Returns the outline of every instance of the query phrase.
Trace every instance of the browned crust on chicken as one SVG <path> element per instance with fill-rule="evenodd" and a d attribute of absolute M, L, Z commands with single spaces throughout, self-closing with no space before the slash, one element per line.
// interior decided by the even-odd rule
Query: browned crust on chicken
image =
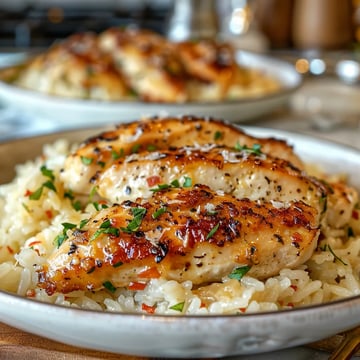
<path fill-rule="evenodd" d="M 74 290 L 95 290 L 103 287 L 106 282 L 110 282 L 116 287 L 127 286 L 133 282 L 146 283 L 150 277 L 160 277 L 180 281 L 191 280 L 195 285 L 219 281 L 236 267 L 246 265 L 251 267 L 249 274 L 262 279 L 277 274 L 283 267 L 294 267 L 306 261 L 310 256 L 316 244 L 319 231 L 319 219 L 317 210 L 300 201 L 295 201 L 285 206 L 278 207 L 268 202 L 260 203 L 225 195 L 220 195 L 205 186 L 199 186 L 187 189 L 168 189 L 154 193 L 153 197 L 145 201 L 139 200 L 135 202 L 128 201 L 100 211 L 90 219 L 85 227 L 72 230 L 68 238 L 50 258 L 39 273 L 39 285 L 50 295 L 56 292 L 68 293 Z M 136 215 L 134 209 L 143 211 L 140 216 Z M 137 221 L 134 227 L 134 220 L 137 216 Z"/>
<path fill-rule="evenodd" d="M 72 154 L 67 159 L 62 177 L 68 187 L 79 193 L 88 193 L 92 187 L 90 180 L 98 171 L 103 171 L 119 158 L 123 158 L 129 154 L 152 150 L 152 151 L 189 146 L 210 144 L 225 145 L 229 147 L 241 146 L 251 148 L 258 143 L 261 147 L 261 152 L 287 160 L 300 169 L 304 167 L 302 161 L 294 152 L 292 147 L 283 140 L 272 138 L 257 138 L 246 133 L 237 126 L 215 119 L 184 116 L 183 117 L 149 118 L 134 122 L 118 125 L 116 129 L 104 132 L 86 141 Z M 90 164 L 84 164 L 83 158 L 89 159 Z"/>
<path fill-rule="evenodd" d="M 101 197 L 113 202 L 118 202 L 128 199 L 134 200 L 138 197 L 146 198 L 150 197 L 154 187 L 172 184 L 175 180 L 182 184 L 188 179 L 194 184 L 204 184 L 216 191 L 221 191 L 242 198 L 246 197 L 252 200 L 258 200 L 288 202 L 296 200 L 301 200 L 317 209 L 318 213 L 322 214 L 326 205 L 326 188 L 314 178 L 309 177 L 286 160 L 275 158 L 262 153 L 258 154 L 244 150 L 238 151 L 222 146 L 188 147 L 129 155 L 125 159 L 120 159 L 111 166 L 103 171 L 98 171 L 90 181 Z"/>

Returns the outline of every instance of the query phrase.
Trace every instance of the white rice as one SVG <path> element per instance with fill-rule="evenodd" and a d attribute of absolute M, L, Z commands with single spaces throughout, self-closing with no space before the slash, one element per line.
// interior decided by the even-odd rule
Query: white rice
<path fill-rule="evenodd" d="M 64 189 L 57 176 L 70 149 L 67 141 L 59 140 L 55 144 L 44 146 L 44 156 L 16 167 L 17 176 L 11 183 L 0 186 L 0 289 L 45 302 L 88 309 L 118 312 L 153 312 L 159 314 L 236 314 L 278 310 L 326 302 L 360 294 L 360 264 L 359 260 L 360 246 L 360 220 L 354 215 L 349 224 L 354 236 L 347 237 L 347 229 L 324 229 L 325 238 L 320 241 L 318 248 L 307 263 L 295 269 L 282 269 L 278 275 L 262 281 L 245 275 L 240 281 L 224 277 L 223 282 L 195 289 L 189 281 L 182 283 L 161 279 L 152 279 L 143 291 L 131 291 L 125 288 L 118 288 L 113 294 L 105 290 L 94 292 L 76 291 L 69 294 L 48 296 L 44 290 L 37 288 L 38 270 L 55 248 L 54 239 L 63 230 L 62 222 L 78 223 L 83 219 L 88 218 L 95 210 L 90 206 L 82 213 L 74 210 L 69 199 L 64 198 Z M 57 192 L 44 188 L 41 201 L 30 201 L 27 193 L 28 189 L 38 189 L 45 180 L 39 169 L 44 162 L 49 169 L 53 170 Z M 322 250 L 325 244 L 329 245 L 326 250 Z M 355 210 L 359 216 L 360 210 Z"/>

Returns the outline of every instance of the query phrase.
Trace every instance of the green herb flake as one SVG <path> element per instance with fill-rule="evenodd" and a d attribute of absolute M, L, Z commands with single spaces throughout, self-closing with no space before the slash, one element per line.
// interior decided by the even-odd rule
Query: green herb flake
<path fill-rule="evenodd" d="M 67 238 L 67 235 L 65 234 L 61 234 L 57 235 L 54 241 L 55 244 L 58 249 Z"/>
<path fill-rule="evenodd" d="M 102 168 L 104 168 L 106 164 L 104 161 L 98 161 L 97 164 L 98 165 Z"/>
<path fill-rule="evenodd" d="M 85 165 L 87 166 L 91 164 L 94 160 L 93 158 L 85 157 L 86 156 L 81 156 L 81 162 Z"/>
<path fill-rule="evenodd" d="M 168 184 L 158 184 L 155 188 L 151 188 L 150 191 L 154 192 L 158 192 L 165 189 L 169 189 L 171 186 Z"/>
<path fill-rule="evenodd" d="M 43 190 L 43 186 L 41 186 L 41 187 L 37 189 L 37 190 L 30 194 L 29 199 L 32 200 L 39 200 L 42 194 Z"/>
<path fill-rule="evenodd" d="M 240 281 L 245 274 L 249 271 L 251 267 L 247 265 L 239 267 L 238 267 L 233 270 L 228 276 L 231 279 L 235 279 L 239 281 Z"/>
<path fill-rule="evenodd" d="M 79 201 L 74 201 L 76 202 L 72 202 L 72 206 L 75 211 L 80 211 L 82 207 L 81 204 L 81 202 Z"/>
<path fill-rule="evenodd" d="M 180 302 L 170 307 L 170 309 L 180 312 L 182 312 L 184 308 L 185 302 L 185 301 L 181 302 Z"/>
<path fill-rule="evenodd" d="M 116 289 L 116 288 L 110 281 L 106 281 L 101 285 L 103 285 L 105 289 L 107 289 L 109 292 L 114 293 L 115 293 Z"/>
<path fill-rule="evenodd" d="M 64 193 L 64 198 L 67 198 L 71 200 L 75 200 L 73 199 L 75 198 L 72 191 L 70 190 L 66 191 Z"/>
<path fill-rule="evenodd" d="M 99 229 L 95 231 L 95 232 L 90 239 L 90 241 L 92 241 L 102 234 L 108 234 L 117 237 L 120 235 L 120 231 L 118 228 L 112 227 L 109 223 L 108 225 L 108 221 L 106 221 L 101 224 Z"/>
<path fill-rule="evenodd" d="M 157 147 L 155 145 L 151 144 L 150 143 L 147 147 L 147 151 L 151 152 L 157 150 Z"/>
<path fill-rule="evenodd" d="M 253 146 L 251 148 L 246 145 L 243 146 L 241 145 L 237 142 L 235 146 L 235 150 L 240 151 L 246 152 L 250 154 L 259 155 L 257 156 L 262 155 L 261 146 L 260 144 L 253 144 Z"/>
<path fill-rule="evenodd" d="M 329 244 L 327 244 L 327 247 L 330 253 L 334 256 L 335 260 L 339 261 L 341 263 L 346 266 L 348 265 L 347 263 L 342 260 L 339 256 L 337 256 Z"/>
<path fill-rule="evenodd" d="M 129 233 L 131 233 L 138 230 L 145 215 L 147 210 L 145 208 L 139 207 L 133 207 L 135 208 L 131 208 L 132 215 L 134 216 L 133 218 L 128 224 L 126 228 L 121 228 L 122 231 Z"/>
<path fill-rule="evenodd" d="M 90 268 L 91 269 L 86 272 L 88 274 L 94 273 L 93 272 L 95 271 L 96 267 L 94 266 Z"/>
<path fill-rule="evenodd" d="M 114 268 L 117 268 L 123 265 L 123 262 L 120 261 L 114 264 L 113 265 Z"/>
<path fill-rule="evenodd" d="M 184 179 L 183 187 L 188 188 L 186 187 L 191 187 L 192 185 L 192 179 L 190 177 L 186 177 L 186 175 Z"/>
<path fill-rule="evenodd" d="M 43 166 L 41 166 L 40 170 L 43 175 L 44 176 L 49 178 L 50 180 L 54 181 L 55 179 L 55 177 L 52 170 L 48 169 L 44 164 Z"/>
<path fill-rule="evenodd" d="M 206 240 L 208 240 L 215 234 L 218 229 L 220 224 L 218 222 L 210 231 L 206 237 Z"/>
<path fill-rule="evenodd" d="M 140 149 L 141 145 L 142 144 L 135 144 L 131 149 L 131 153 L 138 153 Z"/>
<path fill-rule="evenodd" d="M 23 208 L 27 211 L 26 212 L 30 213 L 31 212 L 28 206 L 24 203 L 22 203 Z"/>
<path fill-rule="evenodd" d="M 165 207 L 162 207 L 157 210 L 152 214 L 152 218 L 155 219 L 156 219 L 166 212 L 167 210 L 168 209 L 164 206 Z"/>
<path fill-rule="evenodd" d="M 175 188 L 179 188 L 180 186 L 180 182 L 176 179 L 174 180 L 170 183 L 171 186 Z"/>
<path fill-rule="evenodd" d="M 56 189 L 54 183 L 50 180 L 45 182 L 44 182 L 42 186 L 47 188 L 55 192 L 56 192 Z"/>
<path fill-rule="evenodd" d="M 97 186 L 94 186 L 91 190 L 89 194 L 89 200 L 91 203 L 93 199 L 97 192 Z"/>
<path fill-rule="evenodd" d="M 214 134 L 214 141 L 215 141 L 219 140 L 223 138 L 223 133 L 219 131 L 216 131 Z"/>
<path fill-rule="evenodd" d="M 118 151 L 114 150 L 114 148 L 111 152 L 111 155 L 113 160 L 116 160 L 125 156 L 125 153 L 123 148 L 122 148 Z"/>
<path fill-rule="evenodd" d="M 89 221 L 89 219 L 84 219 L 80 221 L 79 228 L 82 229 L 84 228 Z"/>
<path fill-rule="evenodd" d="M 72 229 L 76 228 L 76 225 L 72 223 L 64 222 L 63 224 L 62 222 L 63 229 L 62 233 L 57 236 L 56 237 L 54 241 L 56 246 L 59 248 L 66 239 L 68 238 L 67 231 Z"/>

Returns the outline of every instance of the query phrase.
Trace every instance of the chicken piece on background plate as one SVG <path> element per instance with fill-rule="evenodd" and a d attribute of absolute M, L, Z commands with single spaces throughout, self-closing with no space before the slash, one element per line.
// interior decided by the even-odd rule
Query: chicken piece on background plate
<path fill-rule="evenodd" d="M 53 95 L 75 98 L 103 100 L 131 100 L 131 94 L 130 90 L 126 83 L 124 77 L 115 69 L 112 58 L 100 52 L 98 45 L 98 40 L 96 35 L 92 33 L 75 34 L 59 43 L 56 43 L 46 52 L 37 56 L 29 61 L 28 65 L 21 71 L 16 82 L 17 85 L 30 89 Z"/>

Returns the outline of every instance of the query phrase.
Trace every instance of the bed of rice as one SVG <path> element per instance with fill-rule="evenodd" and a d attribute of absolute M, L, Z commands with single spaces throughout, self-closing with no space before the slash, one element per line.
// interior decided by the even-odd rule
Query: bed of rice
<path fill-rule="evenodd" d="M 54 239 L 62 231 L 64 222 L 78 223 L 96 210 L 90 203 L 83 212 L 76 211 L 68 198 L 64 197 L 64 189 L 57 176 L 70 149 L 69 144 L 62 139 L 53 144 L 45 146 L 43 156 L 33 161 L 17 166 L 17 176 L 11 183 L 0 186 L 0 288 L 24 296 L 62 305 L 89 309 L 122 312 L 146 312 L 162 314 L 214 314 L 247 313 L 283 309 L 331 301 L 337 299 L 360 294 L 360 263 L 359 259 L 360 247 L 360 210 L 354 210 L 349 226 L 343 229 L 325 229 L 317 250 L 308 262 L 296 269 L 283 269 L 278 276 L 261 281 L 245 275 L 240 281 L 228 278 L 224 278 L 222 283 L 213 284 L 195 290 L 190 282 L 180 283 L 158 279 L 151 280 L 145 289 L 140 291 L 131 291 L 125 288 L 119 288 L 113 293 L 106 290 L 91 292 L 76 291 L 70 294 L 49 296 L 42 290 L 36 288 L 37 278 L 37 270 L 55 248 Z M 38 189 L 44 182 L 44 176 L 39 169 L 45 160 L 48 169 L 54 170 L 56 192 L 44 187 L 40 200 L 30 200 L 28 194 L 29 189 Z"/>

